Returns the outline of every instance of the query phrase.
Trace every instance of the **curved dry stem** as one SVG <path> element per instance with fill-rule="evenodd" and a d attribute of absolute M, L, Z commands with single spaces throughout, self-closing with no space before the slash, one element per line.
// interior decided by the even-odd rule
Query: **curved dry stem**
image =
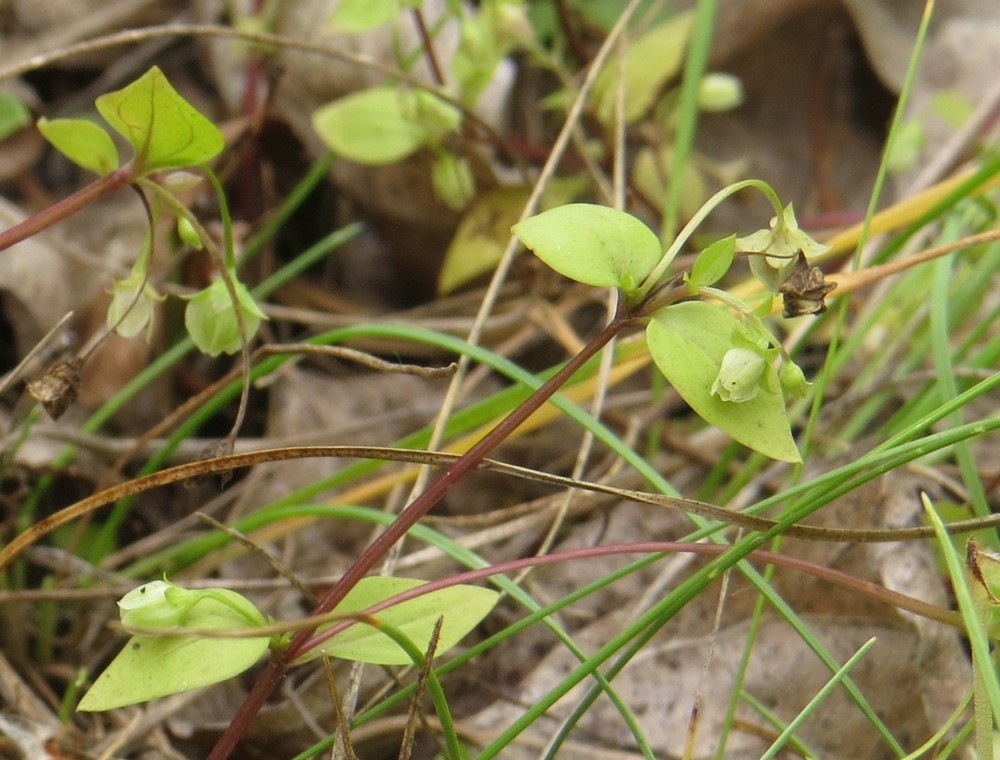
<path fill-rule="evenodd" d="M 376 459 L 442 467 L 453 465 L 465 455 L 380 447 L 352 446 L 319 446 L 315 447 L 291 447 L 236 454 L 184 464 L 123 483 L 101 491 L 40 520 L 0 550 L 0 569 L 6 566 L 30 546 L 57 528 L 117 501 L 159 487 L 203 476 L 265 463 L 307 458 L 347 458 Z M 576 480 L 490 459 L 482 459 L 481 468 L 537 482 L 598 493 L 640 503 L 691 513 L 726 524 L 761 531 L 773 529 L 777 523 L 767 518 L 734 511 L 700 501 Z M 926 539 L 935 536 L 932 527 L 873 530 L 826 528 L 796 524 L 785 531 L 784 535 L 808 540 L 843 542 L 883 542 Z M 949 532 L 956 534 L 1000 526 L 1000 513 L 985 517 L 954 522 L 947 525 Z"/>

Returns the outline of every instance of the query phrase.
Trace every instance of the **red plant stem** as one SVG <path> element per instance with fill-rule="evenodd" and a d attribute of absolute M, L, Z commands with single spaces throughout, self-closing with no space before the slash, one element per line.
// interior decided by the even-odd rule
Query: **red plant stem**
<path fill-rule="evenodd" d="M 16 225 L 0 232 L 0 252 L 36 234 L 73 214 L 104 196 L 130 184 L 135 179 L 132 165 L 128 164 L 103 176 L 67 197 Z"/>
<path fill-rule="evenodd" d="M 393 523 L 368 546 L 333 587 L 322 596 L 312 614 L 321 615 L 333 610 L 346 595 L 407 532 L 463 477 L 477 467 L 489 452 L 511 435 L 524 421 L 536 411 L 588 360 L 631 323 L 629 318 L 616 317 L 576 355 L 571 358 L 562 368 L 477 442 L 473 447 L 432 482 L 425 491 L 401 511 Z M 291 663 L 302 653 L 316 629 L 305 629 L 298 632 L 284 652 L 272 658 L 264 672 L 259 677 L 210 754 L 207 760 L 225 760 L 235 748 L 254 717 L 284 676 Z"/>

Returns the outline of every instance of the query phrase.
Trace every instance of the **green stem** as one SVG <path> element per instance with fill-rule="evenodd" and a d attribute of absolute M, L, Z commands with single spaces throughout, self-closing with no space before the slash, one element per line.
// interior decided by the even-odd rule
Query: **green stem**
<path fill-rule="evenodd" d="M 663 277 L 668 267 L 687 241 L 708 216 L 713 211 L 723 202 L 736 193 L 748 188 L 755 188 L 762 192 L 775 209 L 775 216 L 780 219 L 783 211 L 780 199 L 768 183 L 757 179 L 748 179 L 728 186 L 717 192 L 702 205 L 700 209 L 696 212 L 673 241 L 656 266 L 631 298 L 630 303 L 641 303 Z"/>

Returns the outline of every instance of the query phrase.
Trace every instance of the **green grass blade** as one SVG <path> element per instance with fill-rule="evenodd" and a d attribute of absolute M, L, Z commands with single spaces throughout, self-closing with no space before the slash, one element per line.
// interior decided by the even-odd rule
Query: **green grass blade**
<path fill-rule="evenodd" d="M 847 674 L 868 652 L 876 642 L 876 637 L 868 640 L 824 685 L 797 716 L 793 719 L 775 741 L 762 756 L 762 760 L 772 760 L 798 728 L 818 707 L 834 689 L 843 681 Z"/>

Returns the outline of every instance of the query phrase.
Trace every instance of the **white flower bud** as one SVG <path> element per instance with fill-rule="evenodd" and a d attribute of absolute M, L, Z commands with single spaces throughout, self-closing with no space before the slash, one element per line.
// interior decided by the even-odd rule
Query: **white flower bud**
<path fill-rule="evenodd" d="M 760 389 L 762 378 L 767 368 L 767 359 L 759 352 L 746 346 L 738 346 L 728 350 L 723 358 L 719 373 L 712 385 L 711 392 L 724 401 L 739 403 L 749 401 L 756 397 Z"/>

